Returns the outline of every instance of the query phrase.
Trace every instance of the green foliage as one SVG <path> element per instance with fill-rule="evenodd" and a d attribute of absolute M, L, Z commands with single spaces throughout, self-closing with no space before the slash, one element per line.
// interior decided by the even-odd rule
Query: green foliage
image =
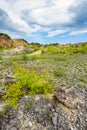
<path fill-rule="evenodd" d="M 55 57 L 54 60 L 59 61 L 65 61 L 67 59 L 65 57 L 59 56 L 57 57 Z"/>
<path fill-rule="evenodd" d="M 10 85 L 6 93 L 7 94 L 3 96 L 4 99 L 8 99 L 5 101 L 5 103 L 7 106 L 8 104 L 12 107 L 16 108 L 19 98 L 24 95 L 24 93 L 21 89 L 21 87 L 19 83 L 17 81 L 17 83 Z"/>
<path fill-rule="evenodd" d="M 47 115 L 48 119 L 50 119 L 52 115 L 50 110 L 49 112 L 48 110 Z"/>
<path fill-rule="evenodd" d="M 36 60 L 40 58 L 40 55 L 31 55 L 30 57 L 29 55 L 29 60 L 34 61 L 32 60 Z"/>
<path fill-rule="evenodd" d="M 32 108 L 33 104 L 33 102 L 35 101 L 31 100 L 27 103 L 26 104 L 26 109 L 29 110 Z"/>
<path fill-rule="evenodd" d="M 86 66 L 85 71 L 87 74 L 87 68 Z"/>
<path fill-rule="evenodd" d="M 78 79 L 81 81 L 87 84 L 87 76 L 82 76 Z"/>
<path fill-rule="evenodd" d="M 28 58 L 27 54 L 22 54 L 21 56 L 22 60 L 28 60 Z"/>
<path fill-rule="evenodd" d="M 0 111 L 0 116 L 4 115 L 4 111 L 2 111 L 4 110 Z"/>
<path fill-rule="evenodd" d="M 9 111 L 10 107 L 8 106 L 4 106 L 2 111 L 0 111 L 0 116 L 3 116 L 5 114 L 10 115 L 11 113 Z"/>
<path fill-rule="evenodd" d="M 42 53 L 57 54 L 69 54 L 80 53 L 78 52 L 83 53 L 87 53 L 87 43 L 82 43 L 81 45 L 79 44 L 75 44 L 61 45 L 56 45 L 58 46 L 54 45 L 49 45 L 45 47 L 44 48 L 42 51 Z M 44 52 L 44 50 L 45 50 L 45 51 Z"/>
<path fill-rule="evenodd" d="M 66 76 L 65 72 L 62 70 L 55 70 L 54 73 L 55 76 L 59 77 Z"/>
<path fill-rule="evenodd" d="M 46 70 L 42 73 L 37 74 L 33 69 L 31 72 L 29 72 L 24 68 L 19 67 L 15 62 L 14 66 L 15 70 L 14 71 L 14 75 L 17 81 L 15 84 L 10 85 L 7 91 L 5 96 L 2 97 L 7 100 L 4 102 L 7 104 L 8 104 L 13 107 L 16 108 L 18 101 L 22 96 L 29 94 L 33 95 L 38 94 L 47 94 L 53 92 L 52 84 L 52 80 L 50 76 L 49 75 L 48 71 Z"/>
<path fill-rule="evenodd" d="M 5 48 L 0 45 L 0 49 L 2 52 Z"/>
<path fill-rule="evenodd" d="M 1 55 L 0 56 L 0 60 L 2 60 L 3 59 Z"/>
<path fill-rule="evenodd" d="M 87 53 L 87 42 L 86 44 L 82 44 L 78 49 L 78 52 L 85 53 Z"/>

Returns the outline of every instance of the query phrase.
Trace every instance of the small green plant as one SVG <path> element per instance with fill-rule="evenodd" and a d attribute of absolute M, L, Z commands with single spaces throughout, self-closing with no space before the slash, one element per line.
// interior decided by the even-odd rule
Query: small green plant
<path fill-rule="evenodd" d="M 11 108 L 8 106 L 4 106 L 2 111 L 0 111 L 0 116 L 3 116 L 5 114 L 10 115 L 11 114 L 9 110 Z"/>
<path fill-rule="evenodd" d="M 26 109 L 29 110 L 32 108 L 34 102 L 35 101 L 31 100 L 27 103 L 26 104 Z"/>
<path fill-rule="evenodd" d="M 55 76 L 59 77 L 66 76 L 65 72 L 62 70 L 55 70 L 54 73 Z"/>
<path fill-rule="evenodd" d="M 4 110 L 0 111 L 0 116 L 4 115 L 4 111 L 2 111 Z"/>
<path fill-rule="evenodd" d="M 48 111 L 47 114 L 47 116 L 50 120 L 51 116 L 51 111 Z"/>

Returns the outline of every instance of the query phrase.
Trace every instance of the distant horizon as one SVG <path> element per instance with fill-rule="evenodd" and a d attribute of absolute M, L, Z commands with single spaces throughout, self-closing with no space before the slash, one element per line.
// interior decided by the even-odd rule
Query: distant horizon
<path fill-rule="evenodd" d="M 26 0 L 28 1 L 22 0 L 14 0 L 16 1 L 11 0 L 5 1 L 7 0 L 0 0 L 0 32 L 7 34 L 13 39 L 24 39 L 29 42 L 31 42 L 43 44 L 47 44 L 56 43 L 65 44 L 72 43 L 70 44 L 81 42 L 86 42 L 87 40 L 87 0 L 78 0 L 80 1 L 72 0 L 37 0 L 39 1 L 33 0 Z"/>
<path fill-rule="evenodd" d="M 67 44 L 76 44 L 83 43 L 87 42 L 87 41 L 83 41 L 73 42 L 62 43 L 58 42 L 54 42 L 46 43 L 42 43 L 35 41 L 36 42 L 32 41 L 30 42 L 30 41 L 23 38 L 13 38 L 9 35 L 5 33 L 0 32 L 0 34 L 4 35 L 8 35 L 12 40 L 24 40 L 29 43 L 30 43 L 34 44 L 32 43 L 37 43 L 43 45 L 56 44 L 64 45 Z"/>

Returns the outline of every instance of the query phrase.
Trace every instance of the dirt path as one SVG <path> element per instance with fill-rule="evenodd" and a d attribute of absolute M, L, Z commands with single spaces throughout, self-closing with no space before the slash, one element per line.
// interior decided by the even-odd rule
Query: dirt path
<path fill-rule="evenodd" d="M 40 55 L 41 54 L 41 50 L 37 50 L 39 51 L 36 51 L 30 54 L 25 54 L 28 56 Z M 8 59 L 12 56 L 15 56 L 15 54 L 10 54 L 12 55 L 2 55 L 4 59 Z M 19 55 L 20 56 L 22 53 L 19 54 Z M 12 51 L 12 50 L 11 49 L 11 51 Z"/>
<path fill-rule="evenodd" d="M 40 55 L 41 54 L 41 50 L 39 50 L 35 52 L 28 55 L 29 56 L 36 55 Z"/>

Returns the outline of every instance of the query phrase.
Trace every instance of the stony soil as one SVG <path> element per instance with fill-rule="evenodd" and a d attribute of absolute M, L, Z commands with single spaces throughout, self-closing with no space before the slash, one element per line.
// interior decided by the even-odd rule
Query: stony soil
<path fill-rule="evenodd" d="M 42 71 L 43 69 L 47 69 L 52 77 L 54 81 L 56 89 L 55 88 L 55 93 L 49 98 L 43 95 L 32 96 L 32 97 L 28 95 L 24 97 L 19 101 L 19 105 L 17 109 L 15 110 L 8 108 L 7 107 L 8 111 L 3 115 L 4 116 L 0 115 L 0 130 L 87 130 L 87 54 L 83 54 L 63 55 L 65 54 L 59 55 L 49 55 L 41 54 L 28 56 L 30 55 L 28 53 L 27 55 L 29 59 L 27 60 L 23 60 L 21 54 L 19 55 L 16 54 L 8 57 L 2 54 L 2 58 L 3 58 L 0 62 L 0 97 L 1 99 L 2 95 L 6 92 L 5 88 L 2 88 L 2 83 L 6 82 L 6 78 L 8 75 L 13 76 L 13 73 L 12 62 L 16 61 L 17 63 L 23 67 L 26 67 L 29 71 L 33 68 L 37 71 Z M 53 74 L 55 70 L 57 71 L 62 70 L 65 74 L 61 76 L 57 76 Z M 3 103 L 4 102 L 0 99 L 0 112 L 2 109 Z"/>

